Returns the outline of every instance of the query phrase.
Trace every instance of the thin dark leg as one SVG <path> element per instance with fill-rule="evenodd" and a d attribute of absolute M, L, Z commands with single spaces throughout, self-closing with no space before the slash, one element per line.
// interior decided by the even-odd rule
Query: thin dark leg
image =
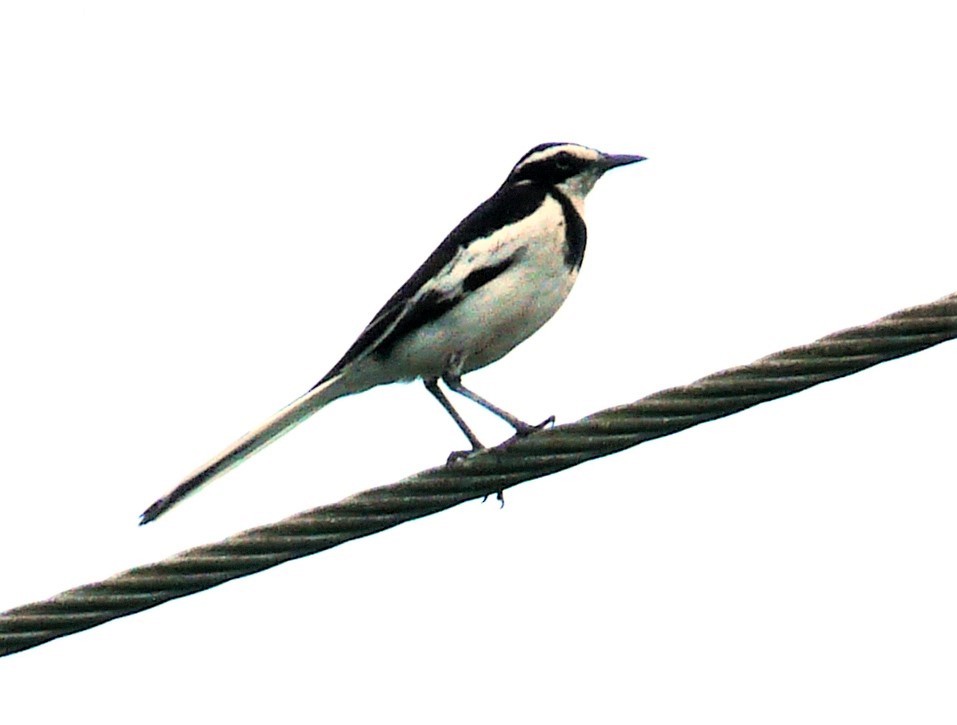
<path fill-rule="evenodd" d="M 459 376 L 446 375 L 443 379 L 451 390 L 460 394 L 478 404 L 509 423 L 516 431 L 518 435 L 523 436 L 541 429 L 554 422 L 554 415 L 537 425 L 533 425 L 526 423 L 493 404 L 472 391 L 464 387 Z"/>
<path fill-rule="evenodd" d="M 430 379 L 424 379 L 424 383 L 426 388 L 436 399 L 450 415 L 468 439 L 474 450 L 480 450 L 486 447 L 479 440 L 452 405 L 438 386 L 438 380 L 434 378 Z M 450 461 L 455 457 L 462 457 L 454 453 L 450 457 Z"/>

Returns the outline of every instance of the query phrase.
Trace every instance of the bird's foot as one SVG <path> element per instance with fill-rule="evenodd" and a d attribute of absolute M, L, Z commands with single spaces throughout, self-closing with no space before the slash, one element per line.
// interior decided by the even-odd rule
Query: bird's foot
<path fill-rule="evenodd" d="M 552 425 L 555 423 L 555 416 L 551 415 L 539 424 L 533 425 L 523 423 L 519 426 L 515 426 L 516 433 L 513 439 L 521 438 L 543 429 Z"/>
<path fill-rule="evenodd" d="M 499 490 L 495 492 L 496 499 L 500 502 L 500 509 L 504 507 L 504 494 L 503 490 Z M 482 503 L 485 503 L 488 498 L 491 494 L 487 494 L 482 498 Z"/>
<path fill-rule="evenodd" d="M 495 448 L 497 449 L 515 441 L 554 424 L 555 420 L 555 416 L 551 415 L 543 421 L 535 425 L 528 424 L 520 421 L 518 425 L 514 425 L 516 432 L 514 436 Z M 445 464 L 449 467 L 453 466 L 465 460 L 478 453 L 489 449 L 483 446 L 477 446 L 469 450 L 464 450 L 454 451 L 450 453 Z M 495 496 L 504 507 L 504 497 L 502 491 L 498 491 Z"/>
<path fill-rule="evenodd" d="M 475 454 L 486 449 L 484 448 L 475 448 L 468 450 L 453 451 L 448 456 L 446 464 L 448 466 L 452 466 L 460 462 L 465 460 Z"/>

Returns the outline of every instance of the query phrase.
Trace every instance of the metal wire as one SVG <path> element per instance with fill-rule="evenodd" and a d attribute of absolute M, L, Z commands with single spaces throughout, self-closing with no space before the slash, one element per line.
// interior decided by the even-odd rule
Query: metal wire
<path fill-rule="evenodd" d="M 871 323 L 833 334 L 808 345 L 788 349 L 747 365 L 719 372 L 685 386 L 665 390 L 626 405 L 604 410 L 571 424 L 545 430 L 476 455 L 454 465 L 427 470 L 393 484 L 364 491 L 338 503 L 314 509 L 269 525 L 245 531 L 214 544 L 197 547 L 156 563 L 132 569 L 100 582 L 68 590 L 50 599 L 18 607 L 0 615 L 0 656 L 10 654 L 162 603 L 323 550 L 533 479 L 778 398 L 957 337 L 957 292 L 935 302 L 899 312 Z"/>

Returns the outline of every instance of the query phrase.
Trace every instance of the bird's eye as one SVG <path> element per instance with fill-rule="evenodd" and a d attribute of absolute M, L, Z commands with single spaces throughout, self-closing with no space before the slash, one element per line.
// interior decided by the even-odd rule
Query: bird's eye
<path fill-rule="evenodd" d="M 555 164 L 558 169 L 564 171 L 570 170 L 572 166 L 572 160 L 570 155 L 564 152 L 563 152 L 556 155 L 555 160 Z"/>

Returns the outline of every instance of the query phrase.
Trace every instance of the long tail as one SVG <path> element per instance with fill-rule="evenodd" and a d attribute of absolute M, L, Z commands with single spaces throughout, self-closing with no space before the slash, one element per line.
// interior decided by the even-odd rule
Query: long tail
<path fill-rule="evenodd" d="M 318 410 L 339 397 L 360 391 L 344 384 L 342 373 L 320 384 L 281 410 L 258 428 L 248 433 L 214 458 L 198 469 L 167 494 L 155 502 L 141 514 L 140 526 L 153 521 L 200 487 L 239 463 L 296 426 Z"/>

